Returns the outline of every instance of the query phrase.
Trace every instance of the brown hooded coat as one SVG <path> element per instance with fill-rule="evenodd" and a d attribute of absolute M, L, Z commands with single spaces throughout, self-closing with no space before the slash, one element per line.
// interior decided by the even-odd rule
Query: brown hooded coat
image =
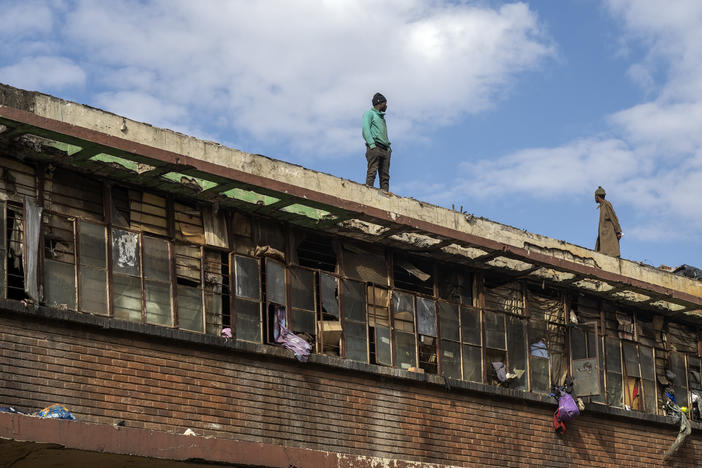
<path fill-rule="evenodd" d="M 600 215 L 597 240 L 595 250 L 608 255 L 619 257 L 620 253 L 619 239 L 616 234 L 621 232 L 621 228 L 619 224 L 618 219 L 610 202 L 604 199 L 599 207 L 600 211 Z"/>

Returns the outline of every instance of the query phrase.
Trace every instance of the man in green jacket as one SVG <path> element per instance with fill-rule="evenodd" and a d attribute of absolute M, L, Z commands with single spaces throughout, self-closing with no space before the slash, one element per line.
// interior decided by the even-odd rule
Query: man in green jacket
<path fill-rule="evenodd" d="M 378 173 L 380 188 L 385 191 L 389 191 L 389 170 L 391 154 L 390 142 L 387 135 L 387 128 L 384 116 L 387 109 L 387 100 L 382 94 L 376 93 L 372 99 L 372 108 L 365 112 L 363 116 L 362 133 L 366 146 L 367 171 L 366 180 L 366 185 L 373 187 L 376 173 Z"/>

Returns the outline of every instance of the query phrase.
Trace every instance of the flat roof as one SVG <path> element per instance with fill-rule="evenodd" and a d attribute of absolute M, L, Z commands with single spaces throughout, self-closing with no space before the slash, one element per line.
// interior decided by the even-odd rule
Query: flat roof
<path fill-rule="evenodd" d="M 618 302 L 657 310 L 663 314 L 702 323 L 702 282 L 629 260 L 612 257 L 563 241 L 532 233 L 470 214 L 377 190 L 359 183 L 264 156 L 245 152 L 132 120 L 118 115 L 44 94 L 23 90 L 0 84 L 0 147 L 10 150 L 18 137 L 30 135 L 48 140 L 53 150 L 45 156 L 55 163 L 98 175 L 229 207 L 273 217 L 308 228 L 400 248 L 480 269 L 494 270 L 587 292 Z"/>

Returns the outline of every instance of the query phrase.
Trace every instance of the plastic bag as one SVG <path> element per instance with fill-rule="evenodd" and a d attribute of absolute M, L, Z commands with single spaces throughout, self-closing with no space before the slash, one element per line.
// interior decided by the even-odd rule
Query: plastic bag
<path fill-rule="evenodd" d="M 60 404 L 54 404 L 50 406 L 45 408 L 37 413 L 37 416 L 43 418 L 51 418 L 69 420 L 74 420 L 76 419 L 67 408 Z"/>

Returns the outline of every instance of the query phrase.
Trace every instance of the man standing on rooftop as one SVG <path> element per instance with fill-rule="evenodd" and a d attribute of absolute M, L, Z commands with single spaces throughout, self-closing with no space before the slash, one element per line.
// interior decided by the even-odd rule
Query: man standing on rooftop
<path fill-rule="evenodd" d="M 599 204 L 600 214 L 598 233 L 595 250 L 602 253 L 620 258 L 620 248 L 619 241 L 623 234 L 616 215 L 611 203 L 605 200 L 606 192 L 600 185 L 595 192 L 595 201 Z"/>
<path fill-rule="evenodd" d="M 387 134 L 387 128 L 384 115 L 387 108 L 387 100 L 382 94 L 376 93 L 372 99 L 372 108 L 365 112 L 363 116 L 362 133 L 366 146 L 367 171 L 366 180 L 366 185 L 373 187 L 377 171 L 380 187 L 384 191 L 389 191 L 389 170 L 391 154 L 390 144 Z"/>

